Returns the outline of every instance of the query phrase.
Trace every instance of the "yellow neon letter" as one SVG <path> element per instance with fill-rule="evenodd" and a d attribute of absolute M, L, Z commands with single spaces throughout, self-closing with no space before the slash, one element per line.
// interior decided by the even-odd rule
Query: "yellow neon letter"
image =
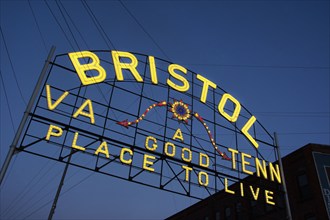
<path fill-rule="evenodd" d="M 78 115 L 83 115 L 81 116 L 89 117 L 91 121 L 92 124 L 96 123 L 95 122 L 93 108 L 92 103 L 90 99 L 87 99 L 81 106 L 74 114 L 73 117 L 76 118 L 77 118 Z M 83 112 L 83 111 L 86 106 L 88 106 L 89 112 Z"/>
<path fill-rule="evenodd" d="M 157 142 L 156 138 L 152 137 L 153 136 L 148 136 L 146 139 L 145 144 L 145 148 L 151 151 L 155 151 L 156 150 L 158 146 L 157 147 Z M 152 147 L 149 146 L 149 140 L 153 141 Z"/>
<path fill-rule="evenodd" d="M 178 128 L 175 133 L 173 137 L 172 138 L 173 140 L 178 139 L 182 141 L 183 142 L 184 141 L 182 133 L 180 128 Z"/>
<path fill-rule="evenodd" d="M 157 73 L 156 71 L 155 58 L 153 56 L 149 56 L 149 64 L 150 70 L 151 80 L 153 84 L 157 85 L 158 83 Z"/>
<path fill-rule="evenodd" d="M 272 191 L 265 190 L 265 194 L 266 202 L 267 203 L 271 205 L 275 205 L 275 202 L 274 201 L 270 201 L 273 200 L 273 195 L 272 197 L 273 193 Z"/>
<path fill-rule="evenodd" d="M 262 160 L 262 165 L 259 159 L 257 158 L 255 158 L 255 164 L 257 173 L 256 171 L 256 173 L 258 177 L 260 177 L 260 173 L 262 173 L 263 176 L 266 180 L 267 178 L 267 169 L 265 160 Z"/>
<path fill-rule="evenodd" d="M 130 71 L 138 83 L 139 82 L 143 82 L 143 80 L 142 78 L 136 69 L 138 62 L 137 58 L 132 54 L 127 52 L 117 51 L 112 51 L 112 56 L 115 69 L 116 75 L 118 81 L 122 81 L 124 80 L 123 76 L 122 69 L 126 69 L 130 70 Z M 131 63 L 122 63 L 120 62 L 120 58 L 129 58 L 131 61 Z"/>
<path fill-rule="evenodd" d="M 248 174 L 253 175 L 253 172 L 252 172 L 248 170 L 247 171 L 245 165 L 250 165 L 250 162 L 246 161 L 245 158 L 245 157 L 249 158 L 253 157 L 250 155 L 242 152 L 241 154 L 242 166 L 242 171 Z"/>
<path fill-rule="evenodd" d="M 78 150 L 85 151 L 85 148 L 77 145 L 76 142 L 77 144 L 78 134 L 79 136 L 78 132 L 75 132 L 74 138 L 72 144 L 72 148 L 74 148 Z"/>
<path fill-rule="evenodd" d="M 240 182 L 240 188 L 241 196 L 244 197 L 244 187 L 242 186 L 244 186 L 242 182 Z"/>
<path fill-rule="evenodd" d="M 95 155 L 99 155 L 97 154 L 102 153 L 108 158 L 109 158 L 109 154 L 107 142 L 105 141 L 103 141 L 95 152 Z"/>
<path fill-rule="evenodd" d="M 144 154 L 143 167 L 143 169 L 153 172 L 154 172 L 154 168 L 150 167 L 151 166 L 153 165 L 153 161 L 149 161 L 149 159 L 155 160 L 157 158 L 153 157 L 155 156 Z"/>
<path fill-rule="evenodd" d="M 209 182 L 208 178 L 208 174 L 205 172 L 201 171 L 200 173 L 199 171 L 198 178 L 199 185 L 206 186 L 208 186 Z M 205 178 L 205 182 L 202 181 L 202 176 L 206 177 Z"/>
<path fill-rule="evenodd" d="M 197 75 L 197 79 L 198 79 L 203 82 L 203 86 L 201 95 L 200 100 L 201 102 L 205 103 L 207 99 L 207 95 L 209 87 L 210 86 L 215 89 L 216 89 L 217 85 L 211 81 L 198 74 Z"/>
<path fill-rule="evenodd" d="M 192 171 L 192 168 L 184 165 L 182 165 L 182 168 L 185 169 L 186 173 L 185 171 L 185 181 L 189 181 L 189 175 L 190 173 L 188 172 Z"/>
<path fill-rule="evenodd" d="M 225 188 L 224 186 L 225 190 L 225 192 L 232 194 L 235 194 L 235 192 L 231 190 L 228 189 L 228 181 L 226 177 L 224 180 L 225 184 Z"/>
<path fill-rule="evenodd" d="M 183 161 L 187 162 L 191 162 L 192 158 L 192 153 L 190 149 L 186 148 L 182 148 L 182 153 L 181 157 Z M 185 151 L 188 152 L 188 156 L 190 157 L 186 158 L 185 155 Z"/>
<path fill-rule="evenodd" d="M 89 51 L 82 51 L 80 52 L 76 52 L 70 53 L 68 54 L 71 61 L 79 77 L 81 82 L 83 85 L 87 85 L 99 83 L 105 80 L 106 78 L 106 72 L 102 66 L 100 66 L 100 61 L 96 54 L 93 53 Z M 87 58 L 92 60 L 92 63 L 84 64 L 80 64 L 79 59 L 80 58 Z M 86 75 L 86 71 L 90 71 L 88 70 L 96 70 L 99 74 L 96 76 L 88 76 Z"/>
<path fill-rule="evenodd" d="M 205 168 L 209 167 L 209 159 L 208 155 L 203 153 L 199 153 L 199 165 L 203 167 L 207 167 Z M 205 163 L 203 163 L 203 158 L 205 158 Z"/>
<path fill-rule="evenodd" d="M 250 189 L 254 199 L 255 200 L 259 199 L 258 198 L 260 188 L 257 187 L 257 188 L 256 192 L 255 192 L 253 187 L 250 185 Z"/>
<path fill-rule="evenodd" d="M 235 154 L 238 154 L 238 151 L 230 148 L 228 148 L 228 152 L 229 150 L 232 154 L 232 158 L 231 156 L 232 160 L 232 169 L 236 169 L 236 158 Z"/>
<path fill-rule="evenodd" d="M 232 122 L 236 122 L 237 119 L 239 115 L 241 110 L 241 106 L 238 100 L 237 101 L 234 97 L 227 93 L 225 93 L 222 97 L 218 106 L 219 113 L 229 121 Z M 229 115 L 229 114 L 225 112 L 224 107 L 225 109 L 225 105 L 228 99 L 232 101 L 235 105 L 235 107 L 234 111 L 232 115 Z"/>
<path fill-rule="evenodd" d="M 61 136 L 63 132 L 62 128 L 59 127 L 54 125 L 50 125 L 46 136 L 46 140 L 49 140 L 50 138 L 50 136 L 60 137 Z M 53 131 L 54 129 L 58 131 L 56 133 Z"/>
<path fill-rule="evenodd" d="M 166 142 L 165 145 L 164 150 L 166 155 L 170 157 L 174 157 L 176 150 L 176 148 L 174 144 L 169 142 Z M 170 153 L 169 154 L 168 149 L 169 144 L 172 148 L 172 153 Z"/>
<path fill-rule="evenodd" d="M 171 64 L 170 66 L 169 64 L 168 70 L 169 74 L 176 79 L 182 82 L 183 84 L 184 85 L 180 86 L 174 83 L 169 79 L 167 79 L 167 84 L 174 89 L 181 92 L 186 92 L 189 88 L 189 82 L 182 76 L 175 72 L 174 71 L 174 70 L 178 70 L 184 73 L 185 74 L 187 74 L 187 69 L 177 64 Z"/>
<path fill-rule="evenodd" d="M 132 157 L 133 153 L 132 150 L 128 148 L 122 148 L 121 152 L 120 153 L 120 160 L 122 163 L 130 165 L 132 163 L 132 159 L 126 160 L 124 157 L 124 155 L 127 151 Z"/>
<path fill-rule="evenodd" d="M 69 93 L 70 92 L 65 91 L 58 99 L 58 100 L 55 101 L 53 105 L 52 100 L 52 99 L 50 91 L 50 87 L 47 83 L 46 88 L 46 93 L 47 99 L 48 109 L 53 110 L 58 106 Z"/>
<path fill-rule="evenodd" d="M 251 116 L 251 117 L 243 127 L 241 130 L 242 132 L 254 146 L 256 148 L 258 148 L 259 145 L 258 144 L 254 139 L 248 132 L 248 131 L 252 125 L 253 125 L 256 120 L 255 116 Z"/>
<path fill-rule="evenodd" d="M 269 167 L 271 180 L 274 181 L 274 174 L 278 183 L 281 183 L 281 176 L 279 168 L 279 165 L 277 164 L 275 164 L 275 167 L 274 169 L 274 166 L 270 161 L 269 163 Z M 277 168 L 276 169 L 275 171 L 275 168 Z"/>

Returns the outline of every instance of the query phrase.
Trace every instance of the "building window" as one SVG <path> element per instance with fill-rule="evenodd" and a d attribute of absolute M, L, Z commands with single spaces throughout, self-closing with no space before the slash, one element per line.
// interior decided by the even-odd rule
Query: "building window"
<path fill-rule="evenodd" d="M 236 219 L 238 220 L 242 220 L 243 218 L 242 211 L 243 207 L 241 202 L 238 202 L 236 205 Z"/>
<path fill-rule="evenodd" d="M 317 219 L 315 215 L 311 213 L 309 214 L 308 214 L 304 216 L 304 220 L 316 220 Z"/>
<path fill-rule="evenodd" d="M 240 202 L 239 201 L 236 205 L 236 211 L 237 213 L 241 213 L 242 211 L 242 203 Z"/>
<path fill-rule="evenodd" d="M 266 204 L 265 206 L 265 210 L 266 212 L 270 212 L 270 211 L 274 210 L 274 206 L 272 205 Z"/>
<path fill-rule="evenodd" d="M 257 216 L 257 201 L 253 200 L 250 200 L 250 212 L 252 215 L 253 216 Z"/>
<path fill-rule="evenodd" d="M 305 200 L 311 198 L 312 195 L 311 192 L 306 173 L 304 173 L 297 176 L 297 181 L 299 189 L 300 195 L 301 200 Z"/>
<path fill-rule="evenodd" d="M 217 210 L 215 218 L 216 220 L 220 220 L 220 212 L 218 211 Z"/>
<path fill-rule="evenodd" d="M 231 219 L 231 208 L 230 207 L 226 207 L 225 210 L 225 219 L 227 220 Z"/>

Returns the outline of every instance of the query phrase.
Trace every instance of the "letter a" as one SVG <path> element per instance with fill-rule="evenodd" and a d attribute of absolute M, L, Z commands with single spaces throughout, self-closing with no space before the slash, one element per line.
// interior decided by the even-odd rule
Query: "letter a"
<path fill-rule="evenodd" d="M 94 114 L 91 100 L 89 99 L 87 99 L 74 114 L 73 117 L 76 118 L 79 116 L 77 115 L 82 115 L 86 117 L 89 117 L 91 121 L 92 124 L 96 123 L 95 122 Z M 85 112 L 83 111 L 86 106 L 88 106 L 89 112 Z"/>
<path fill-rule="evenodd" d="M 182 133 L 180 129 L 181 128 L 178 128 L 172 138 L 173 140 L 178 139 L 182 141 L 183 142 L 184 141 Z"/>
<path fill-rule="evenodd" d="M 95 152 L 96 156 L 97 155 L 100 153 L 104 154 L 106 157 L 107 158 L 109 158 L 109 154 L 107 142 L 103 141 Z"/>
<path fill-rule="evenodd" d="M 79 77 L 81 82 L 83 85 L 87 85 L 94 84 L 102 82 L 106 79 L 106 72 L 102 66 L 100 66 L 100 61 L 96 54 L 93 53 L 89 51 L 82 51 L 80 52 L 76 52 L 70 53 L 68 54 L 73 65 Z M 92 70 L 96 70 L 99 74 L 96 76 L 88 76 L 87 77 L 86 72 Z M 79 61 L 80 58 L 91 59 L 92 61 L 93 62 L 86 64 L 81 64 Z"/>

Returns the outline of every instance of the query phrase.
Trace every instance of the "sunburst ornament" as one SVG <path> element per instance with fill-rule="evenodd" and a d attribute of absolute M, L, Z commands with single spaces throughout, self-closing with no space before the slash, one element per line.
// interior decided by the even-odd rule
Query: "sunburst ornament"
<path fill-rule="evenodd" d="M 170 110 L 173 114 L 173 118 L 177 118 L 180 121 L 185 121 L 183 122 L 188 123 L 188 119 L 191 117 L 190 112 L 190 110 L 187 104 L 186 104 L 181 100 L 179 101 L 173 101 L 175 102 L 171 105 L 171 109 Z"/>

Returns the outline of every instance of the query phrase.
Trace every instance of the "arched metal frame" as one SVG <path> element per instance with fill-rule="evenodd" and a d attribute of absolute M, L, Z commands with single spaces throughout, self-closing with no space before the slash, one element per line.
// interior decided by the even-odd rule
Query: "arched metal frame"
<path fill-rule="evenodd" d="M 229 154 L 227 147 L 249 154 L 253 157 L 272 162 L 278 159 L 272 135 L 257 120 L 250 131 L 255 139 L 260 145 L 258 149 L 254 148 L 240 130 L 244 124 L 252 115 L 243 105 L 239 118 L 235 123 L 228 122 L 218 113 L 218 104 L 223 94 L 227 92 L 218 86 L 216 89 L 209 89 L 206 104 L 199 101 L 203 83 L 196 78 L 197 74 L 189 70 L 185 76 L 190 85 L 189 91 L 183 93 L 176 91 L 167 85 L 166 79 L 176 80 L 168 74 L 167 67 L 172 63 L 162 59 L 155 58 L 158 81 L 157 85 L 151 84 L 148 56 L 143 54 L 133 53 L 139 61 L 137 69 L 143 79 L 144 83 L 138 83 L 127 70 L 123 70 L 125 81 L 117 81 L 116 79 L 110 51 L 97 50 L 92 52 L 97 54 L 108 76 L 104 82 L 87 86 L 82 85 L 73 67 L 67 54 L 57 55 L 53 61 L 39 98 L 30 117 L 25 133 L 17 150 L 40 156 L 125 180 L 195 198 L 202 199 L 224 189 L 224 178 L 231 184 L 240 181 L 248 175 L 241 170 L 241 157 L 236 157 L 237 169 L 232 169 L 232 161 L 223 160 L 219 153 L 214 149 L 202 124 L 195 117 L 190 117 L 188 123 L 180 122 L 173 116 L 168 103 L 172 103 L 176 100 L 180 100 L 189 106 L 192 115 L 196 112 L 201 115 L 209 128 L 219 149 Z M 95 124 L 91 124 L 89 118 L 81 116 L 76 118 L 72 117 L 74 113 L 86 99 L 92 100 L 95 118 Z M 167 106 L 154 108 L 143 120 L 136 124 L 127 128 L 120 126 L 117 122 L 125 120 L 132 121 L 140 117 L 148 107 L 165 100 Z M 65 90 L 70 93 L 53 111 L 47 108 L 46 84 L 51 87 L 51 92 L 54 102 Z M 47 142 L 45 138 L 50 124 L 62 127 L 63 133 L 61 137 L 53 137 Z M 133 150 L 132 161 L 131 165 L 123 164 L 120 160 L 120 152 L 124 147 Z M 111 158 L 106 158 L 104 154 L 95 155 L 95 151 L 102 141 L 107 141 Z M 153 157 L 153 173 L 143 168 L 143 162 L 145 154 Z M 145 148 L 147 136 L 151 136 L 157 140 L 157 148 L 154 152 Z M 86 151 L 72 150 L 71 145 L 75 132 L 79 133 L 78 144 L 84 147 Z M 189 148 L 192 153 L 192 162 L 186 162 L 182 160 L 182 148 Z M 208 167 L 204 167 L 199 164 L 200 153 L 208 155 L 210 163 Z M 207 173 L 208 181 L 207 186 L 200 186 L 198 177 L 200 172 Z M 171 152 L 175 156 L 169 156 L 164 153 L 164 146 L 168 141 L 176 147 Z M 174 134 L 179 127 L 182 132 L 184 141 L 172 139 Z M 187 171 L 182 166 L 193 168 L 189 175 L 189 181 L 185 180 Z M 226 105 L 226 112 L 231 113 L 234 107 Z M 254 170 L 255 166 L 252 159 L 248 169 Z M 204 174 L 201 182 L 206 181 Z M 88 63 L 88 59 L 80 61 Z M 91 75 L 96 74 L 90 71 Z"/>

